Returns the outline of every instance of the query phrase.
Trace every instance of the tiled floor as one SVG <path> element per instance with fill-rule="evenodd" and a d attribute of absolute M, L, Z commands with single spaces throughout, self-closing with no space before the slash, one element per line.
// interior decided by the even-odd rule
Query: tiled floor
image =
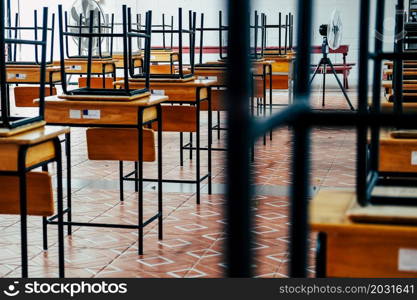
<path fill-rule="evenodd" d="M 222 259 L 225 221 L 223 215 L 225 172 L 222 152 L 213 152 L 213 169 L 214 195 L 206 195 L 206 182 L 202 188 L 202 203 L 197 207 L 194 186 L 166 185 L 164 191 L 164 239 L 158 242 L 156 222 L 145 229 L 145 255 L 137 256 L 137 231 L 120 229 L 74 228 L 73 235 L 65 237 L 66 251 L 66 277 L 223 277 L 225 268 Z M 257 277 L 286 277 L 288 260 L 288 207 L 287 188 L 290 183 L 291 133 L 286 127 L 274 131 L 273 139 L 264 146 L 260 140 L 257 146 L 254 172 L 257 195 L 253 202 L 254 263 Z M 85 129 L 72 129 L 73 220 L 87 222 L 116 222 L 134 225 L 137 221 L 137 203 L 133 185 L 126 184 L 124 204 L 119 201 L 118 177 L 118 162 L 87 161 Z M 341 188 L 352 187 L 354 183 L 355 151 L 355 134 L 353 130 L 321 127 L 313 131 L 313 153 L 311 179 L 316 189 L 335 187 Z M 49 252 L 42 251 L 41 219 L 32 217 L 29 221 L 30 230 L 29 241 L 29 272 L 31 277 L 57 277 L 57 258 L 56 227 L 49 227 Z M 20 277 L 20 230 L 18 216 L 0 216 L 0 277 Z M 195 159 L 190 161 L 187 154 L 184 166 L 179 166 L 178 134 L 164 134 L 164 178 L 193 178 L 195 171 Z M 145 185 L 145 216 L 150 216 L 156 212 L 157 193 L 152 183 Z M 328 91 L 326 109 L 348 109 L 346 104 L 338 91 Z M 156 163 L 145 163 L 145 176 L 155 176 Z M 320 92 L 315 92 L 311 101 L 316 108 L 321 108 Z M 287 94 L 276 92 L 273 101 L 282 103 L 287 101 Z M 214 147 L 224 146 L 224 132 L 220 140 L 214 139 Z M 206 155 L 202 155 L 202 174 L 207 166 Z M 309 257 L 314 258 L 314 235 Z M 207 134 L 203 130 L 203 144 L 207 144 Z M 313 263 L 309 269 L 313 277 L 314 273 Z"/>

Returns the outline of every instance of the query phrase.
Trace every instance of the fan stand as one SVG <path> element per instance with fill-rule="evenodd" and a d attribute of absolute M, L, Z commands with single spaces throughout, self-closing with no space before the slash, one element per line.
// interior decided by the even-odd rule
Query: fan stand
<path fill-rule="evenodd" d="M 335 77 L 340 88 L 351 110 L 353 111 L 355 110 L 346 92 L 346 91 L 337 75 L 333 65 L 329 57 L 328 56 L 329 50 L 328 52 L 329 47 L 328 44 L 327 37 L 323 37 L 322 50 L 323 57 L 321 59 L 314 72 L 309 84 L 311 85 L 316 75 L 319 73 L 320 67 L 322 67 L 323 83 L 323 85 L 322 106 L 325 107 L 325 98 L 326 84 L 326 80 L 327 66 L 330 66 L 332 72 Z"/>

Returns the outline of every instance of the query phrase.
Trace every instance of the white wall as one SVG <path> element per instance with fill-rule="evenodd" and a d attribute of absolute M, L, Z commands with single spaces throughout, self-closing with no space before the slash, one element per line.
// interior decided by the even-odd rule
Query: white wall
<path fill-rule="evenodd" d="M 117 19 L 120 19 L 121 9 L 121 4 L 126 4 L 131 7 L 135 11 L 142 13 L 148 10 L 153 10 L 154 22 L 160 23 L 163 12 L 169 15 L 175 15 L 178 7 L 183 7 L 184 11 L 193 10 L 199 13 L 204 12 L 206 16 L 206 26 L 217 25 L 217 15 L 218 11 L 224 9 L 226 4 L 226 0 L 151 0 L 147 1 L 131 0 L 122 0 L 118 1 L 110 0 L 99 0 L 105 12 L 110 13 L 115 12 Z M 332 11 L 337 8 L 341 13 L 344 25 L 343 44 L 350 44 L 350 52 L 348 58 L 348 62 L 357 62 L 358 56 L 359 14 L 359 6 L 360 0 L 316 0 L 314 11 L 314 24 L 312 28 L 315 46 L 321 44 L 322 39 L 318 32 L 319 25 L 328 22 Z M 291 12 L 295 13 L 295 24 L 297 20 L 296 7 L 297 0 L 253 0 L 253 8 L 266 13 L 272 18 L 280 11 L 284 13 Z M 66 9 L 70 8 L 73 0 L 44 0 L 34 1 L 20 0 L 22 19 L 23 24 L 28 21 L 32 21 L 32 10 L 38 9 L 42 6 L 48 6 L 52 11 L 56 11 L 57 4 L 63 4 Z M 395 6 L 396 0 L 387 0 L 386 9 L 386 28 L 387 32 L 386 39 L 390 41 L 385 45 L 387 50 L 392 50 L 392 45 L 394 25 L 393 19 L 395 12 Z M 331 55 L 332 62 L 341 62 L 341 55 Z M 356 69 L 352 73 L 351 80 L 352 84 L 356 82 Z M 208 38 L 207 44 L 211 44 L 210 40 L 215 41 L 216 37 Z M 313 62 L 318 61 L 319 56 L 313 56 Z M 378 0 L 372 0 L 373 5 Z M 11 2 L 17 3 L 17 0 Z M 371 23 L 373 28 L 373 20 Z"/>

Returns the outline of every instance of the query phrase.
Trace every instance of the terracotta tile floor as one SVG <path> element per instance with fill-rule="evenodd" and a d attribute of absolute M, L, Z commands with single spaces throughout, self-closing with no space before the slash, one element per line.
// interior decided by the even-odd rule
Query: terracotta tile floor
<path fill-rule="evenodd" d="M 223 152 L 213 152 L 213 179 L 215 195 L 206 195 L 206 181 L 202 187 L 201 206 L 196 205 L 195 190 L 193 186 L 166 185 L 164 192 L 164 239 L 158 242 L 156 222 L 145 229 L 145 255 L 137 256 L 137 230 L 86 228 L 73 227 L 73 235 L 65 237 L 66 253 L 66 277 L 182 277 L 191 278 L 224 276 L 223 249 L 225 219 L 223 215 L 224 196 L 222 192 L 225 181 Z M 260 140 L 256 148 L 256 159 L 253 165 L 257 195 L 253 202 L 254 221 L 253 226 L 255 256 L 254 263 L 257 277 L 286 277 L 288 260 L 288 206 L 287 189 L 290 182 L 291 134 L 286 127 L 273 132 L 273 141 L 267 140 L 265 147 Z M 126 184 L 124 204 L 119 201 L 118 162 L 87 161 L 85 129 L 72 129 L 73 209 L 73 220 L 88 222 L 118 222 L 126 224 L 135 224 L 137 219 L 137 203 L 133 185 Z M 313 139 L 311 181 L 316 188 L 342 187 L 352 187 L 354 183 L 355 151 L 355 134 L 353 130 L 322 127 L 313 130 Z M 29 217 L 29 251 L 30 277 L 57 277 L 57 242 L 56 227 L 49 227 L 49 252 L 42 251 L 42 237 L 41 222 L 39 218 Z M 0 277 L 20 277 L 20 230 L 18 216 L 0 216 Z M 164 177 L 188 179 L 195 175 L 195 159 L 190 161 L 187 152 L 183 168 L 179 162 L 179 134 L 164 134 Z M 146 183 L 145 188 L 145 218 L 155 214 L 157 207 L 157 194 L 152 184 Z M 346 104 L 338 91 L 328 91 L 326 109 L 348 109 Z M 312 236 L 309 273 L 314 277 L 314 236 Z M 156 168 L 154 163 L 145 163 L 145 176 L 155 176 Z M 274 103 L 286 103 L 287 92 L 275 92 Z M 214 147 L 225 147 L 225 133 L 222 131 L 220 141 L 214 133 Z M 321 108 L 321 92 L 313 93 L 312 102 L 315 108 Z M 207 160 L 205 152 L 202 156 L 202 175 L 206 169 Z M 202 145 L 208 144 L 206 130 L 202 131 Z M 126 165 L 126 172 L 132 168 L 132 163 Z M 202 121 L 204 127 L 207 119 L 205 115 Z"/>

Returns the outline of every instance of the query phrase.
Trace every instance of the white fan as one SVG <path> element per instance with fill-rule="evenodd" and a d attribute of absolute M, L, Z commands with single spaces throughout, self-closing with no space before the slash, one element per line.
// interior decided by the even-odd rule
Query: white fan
<path fill-rule="evenodd" d="M 334 10 L 332 13 L 330 21 L 327 28 L 327 39 L 328 45 L 330 49 L 335 50 L 339 48 L 341 44 L 342 38 L 343 26 L 340 13 L 338 10 Z"/>
<path fill-rule="evenodd" d="M 93 22 L 94 26 L 98 26 L 99 20 L 99 14 L 100 16 L 100 22 L 102 26 L 106 25 L 106 21 L 105 16 L 102 9 L 98 3 L 94 0 L 76 0 L 73 4 L 71 9 L 69 21 L 69 26 L 85 26 L 87 27 L 82 29 L 82 33 L 88 33 L 89 31 L 88 27 L 90 24 L 90 12 L 93 11 L 94 13 Z M 81 41 L 81 51 L 84 56 L 88 50 L 88 46 L 89 38 L 82 38 L 74 37 L 73 39 L 78 46 Z M 97 55 L 98 51 L 98 43 L 104 42 L 95 38 L 93 40 L 93 55 Z M 75 33 L 79 33 L 79 28 L 70 27 L 70 31 Z M 99 32 L 97 28 L 93 29 L 94 33 Z"/>

